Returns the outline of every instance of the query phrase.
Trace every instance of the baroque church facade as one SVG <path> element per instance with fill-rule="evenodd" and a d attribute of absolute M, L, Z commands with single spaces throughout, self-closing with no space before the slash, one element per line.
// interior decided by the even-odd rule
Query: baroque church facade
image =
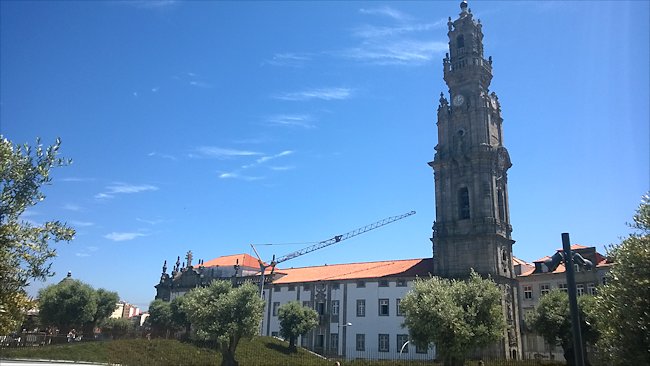
<path fill-rule="evenodd" d="M 411 359 L 432 359 L 436 356 L 435 344 L 421 349 L 409 343 L 408 330 L 404 328 L 400 302 L 417 277 L 437 276 L 455 278 L 466 278 L 472 269 L 484 276 L 490 276 L 501 288 L 504 317 L 508 325 L 500 342 L 481 354 L 487 356 L 518 359 L 522 357 L 517 276 L 514 270 L 507 187 L 507 171 L 512 165 L 503 141 L 501 107 L 495 93 L 489 90 L 492 74 L 492 58 L 484 58 L 482 26 L 463 0 L 458 18 L 448 22 L 449 51 L 443 61 L 443 75 L 449 90 L 449 100 L 441 93 L 437 113 L 438 140 L 433 161 L 429 163 L 434 172 L 436 213 L 432 234 L 433 254 L 431 258 L 355 263 L 276 270 L 266 278 L 263 295 L 266 304 L 261 334 L 269 336 L 279 335 L 278 307 L 289 301 L 297 301 L 319 312 L 319 326 L 301 338 L 299 344 L 321 354 L 348 358 Z M 192 266 L 191 252 L 187 254 L 187 266 L 178 259 L 170 275 L 164 265 L 156 297 L 168 301 L 214 279 L 230 279 L 236 284 L 248 280 L 259 281 L 260 271 L 255 259 L 245 254 L 221 257 Z"/>

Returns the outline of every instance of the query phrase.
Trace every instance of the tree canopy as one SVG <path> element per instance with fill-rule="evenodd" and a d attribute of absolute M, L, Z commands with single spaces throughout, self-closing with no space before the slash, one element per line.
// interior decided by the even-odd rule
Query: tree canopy
<path fill-rule="evenodd" d="M 598 326 L 601 332 L 601 338 L 597 345 L 601 355 L 606 358 L 610 365 L 650 365 L 650 196 L 645 195 L 634 216 L 634 221 L 630 226 L 636 230 L 619 245 L 610 248 L 608 254 L 615 263 L 609 273 L 606 285 L 600 287 L 597 299 Z"/>
<path fill-rule="evenodd" d="M 401 308 L 405 315 L 404 325 L 408 327 L 411 338 L 417 345 L 426 346 L 433 342 L 446 365 L 463 365 L 467 353 L 476 348 L 488 346 L 504 336 L 505 324 L 501 302 L 501 294 L 497 285 L 490 279 L 483 279 L 473 271 L 467 281 L 434 277 L 416 280 L 412 289 L 401 302 Z"/>
<path fill-rule="evenodd" d="M 254 283 L 246 283 L 234 289 L 229 281 L 213 281 L 210 285 L 204 288 L 195 288 L 185 295 L 187 297 L 182 305 L 196 331 L 199 336 L 217 341 L 222 354 L 222 366 L 234 366 L 239 365 L 235 359 L 235 352 L 239 342 L 243 338 L 250 338 L 258 332 L 263 317 L 264 302 L 259 296 L 259 289 Z"/>
<path fill-rule="evenodd" d="M 116 307 L 119 297 L 117 293 L 103 289 L 94 289 L 89 285 L 77 280 L 67 278 L 56 284 L 48 286 L 40 290 L 38 299 L 40 320 L 43 325 L 57 327 L 59 331 L 66 332 L 73 328 L 80 330 L 87 334 L 92 334 L 95 327 L 111 316 Z"/>
<path fill-rule="evenodd" d="M 31 280 L 42 280 L 53 274 L 50 269 L 50 261 L 56 254 L 54 249 L 50 247 L 50 242 L 67 241 L 71 240 L 76 232 L 65 224 L 58 221 L 50 221 L 39 225 L 21 219 L 26 209 L 45 199 L 45 195 L 41 191 L 41 186 L 51 183 L 50 168 L 66 165 L 71 162 L 58 157 L 61 142 L 58 138 L 55 144 L 45 148 L 38 141 L 35 149 L 26 144 L 15 145 L 0 134 L 0 312 L 0 334 L 12 331 L 21 322 L 24 311 L 32 304 L 26 295 L 25 288 Z"/>
<path fill-rule="evenodd" d="M 296 344 L 297 337 L 315 328 L 318 324 L 318 313 L 313 309 L 303 306 L 297 301 L 291 301 L 279 307 L 278 312 L 278 318 L 280 322 L 280 335 L 289 341 L 289 350 L 296 351 Z"/>
<path fill-rule="evenodd" d="M 538 304 L 531 314 L 525 318 L 528 327 L 543 337 L 548 344 L 556 345 L 560 345 L 563 350 L 565 359 L 570 366 L 575 363 L 575 352 L 573 344 L 573 338 L 568 293 L 559 289 L 555 289 L 543 296 L 542 296 Z M 581 331 L 583 341 L 594 346 L 598 336 L 598 332 L 595 326 L 594 310 L 596 301 L 594 297 L 589 295 L 578 296 L 578 302 Z"/>
<path fill-rule="evenodd" d="M 149 311 L 149 316 L 147 320 L 150 324 L 152 328 L 152 333 L 156 336 L 164 336 L 166 339 L 169 335 L 169 333 L 172 329 L 172 313 L 170 303 L 159 299 L 155 299 L 150 303 L 148 313 Z"/>

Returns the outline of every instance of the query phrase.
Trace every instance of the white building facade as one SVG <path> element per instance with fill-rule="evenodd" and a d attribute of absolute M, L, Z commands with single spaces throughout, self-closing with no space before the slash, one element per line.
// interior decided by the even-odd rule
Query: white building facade
<path fill-rule="evenodd" d="M 431 271 L 432 259 L 414 259 L 374 262 L 356 263 L 277 270 L 273 284 L 266 287 L 264 292 L 265 306 L 264 321 L 261 334 L 269 336 L 279 336 L 280 326 L 277 314 L 279 307 L 291 301 L 299 301 L 302 305 L 315 309 L 319 315 L 319 324 L 316 329 L 301 337 L 298 343 L 302 346 L 325 356 L 353 359 L 435 359 L 435 350 L 433 346 L 421 348 L 409 343 L 408 329 L 402 326 L 404 319 L 399 303 L 410 290 L 416 277 L 428 277 Z"/>

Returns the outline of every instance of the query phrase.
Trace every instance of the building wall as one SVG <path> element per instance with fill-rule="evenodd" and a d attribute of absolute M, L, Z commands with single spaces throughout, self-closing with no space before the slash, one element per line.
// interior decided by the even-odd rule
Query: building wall
<path fill-rule="evenodd" d="M 519 287 L 519 301 L 521 308 L 522 324 L 525 324 L 526 317 L 539 303 L 540 298 L 543 296 L 543 291 L 566 288 L 566 274 L 563 272 L 559 273 L 545 273 L 533 274 L 518 277 Z M 522 336 L 525 358 L 529 359 L 540 358 L 546 358 L 558 360 L 564 360 L 562 348 L 558 346 L 547 344 L 540 335 L 526 331 L 524 325 Z M 604 284 L 606 274 L 610 270 L 611 265 L 597 267 L 590 271 L 582 269 L 575 273 L 576 285 L 579 292 L 582 287 L 584 294 L 590 294 L 594 295 L 597 291 L 597 287 Z"/>
<path fill-rule="evenodd" d="M 350 359 L 362 358 L 383 359 L 431 359 L 435 357 L 435 351 L 433 347 L 422 353 L 417 353 L 415 345 L 409 343 L 400 357 L 398 346 L 398 335 L 408 337 L 408 329 L 402 327 L 404 317 L 397 315 L 397 300 L 402 299 L 411 288 L 414 279 L 374 279 L 337 282 L 322 282 L 293 284 L 293 290 L 289 291 L 289 285 L 274 285 L 273 289 L 265 288 L 265 297 L 266 305 L 262 333 L 270 336 L 279 334 L 280 327 L 276 309 L 287 302 L 296 300 L 319 311 L 319 325 L 315 330 L 300 338 L 299 344 L 322 354 L 332 356 L 338 355 Z M 364 350 L 357 350 L 357 334 L 364 336 Z M 387 301 L 387 315 L 380 315 L 380 301 Z M 364 301 L 366 311 L 362 314 L 357 312 L 358 301 Z M 338 312 L 332 310 L 333 301 L 338 301 Z M 388 348 L 380 350 L 380 333 L 384 344 Z"/>

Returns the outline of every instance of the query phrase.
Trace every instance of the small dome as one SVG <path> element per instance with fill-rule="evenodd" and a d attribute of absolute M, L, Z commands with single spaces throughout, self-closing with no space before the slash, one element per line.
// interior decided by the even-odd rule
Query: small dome
<path fill-rule="evenodd" d="M 468 2 L 465 0 L 463 0 L 460 4 L 460 8 L 464 10 L 465 9 L 468 7 Z"/>

